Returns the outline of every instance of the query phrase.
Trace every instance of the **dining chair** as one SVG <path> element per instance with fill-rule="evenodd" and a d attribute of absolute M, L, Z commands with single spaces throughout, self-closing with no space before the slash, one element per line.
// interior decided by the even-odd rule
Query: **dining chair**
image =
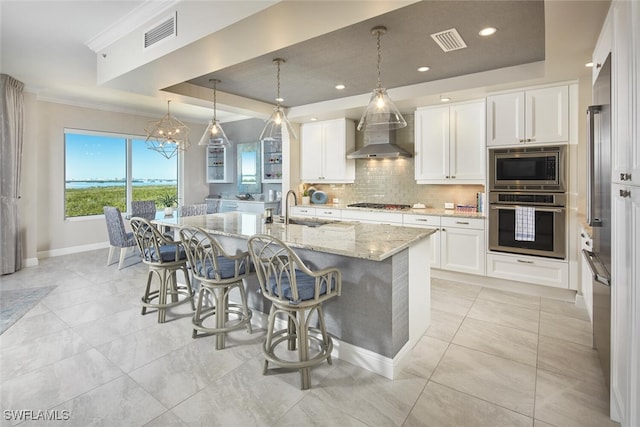
<path fill-rule="evenodd" d="M 248 306 L 246 293 L 243 280 L 251 274 L 251 260 L 248 252 L 227 253 L 217 240 L 203 229 L 196 227 L 182 227 L 179 232 L 194 277 L 200 284 L 195 313 L 192 319 L 193 329 L 192 337 L 196 338 L 199 332 L 216 335 L 216 350 L 225 348 L 226 333 L 246 327 L 248 333 L 252 333 L 251 322 L 252 312 Z M 229 295 L 235 288 L 239 291 L 240 303 L 229 303 Z M 207 301 L 210 296 L 213 302 L 213 306 L 207 307 Z M 213 322 L 206 322 L 209 317 L 213 317 Z"/>
<path fill-rule="evenodd" d="M 119 208 L 111 206 L 104 206 L 103 210 L 106 222 L 109 241 L 109 251 L 107 265 L 108 266 L 114 263 L 112 260 L 114 254 L 117 249 L 120 249 L 118 269 L 122 269 L 124 267 L 124 263 L 128 251 L 132 247 L 135 251 L 136 243 L 132 232 L 128 232 L 126 231 L 122 215 Z"/>
<path fill-rule="evenodd" d="M 155 219 L 157 209 L 156 206 L 156 202 L 153 200 L 142 200 L 138 201 L 131 201 L 131 217 L 141 217 L 146 219 L 151 220 Z"/>
<path fill-rule="evenodd" d="M 179 209 L 179 215 L 180 217 L 200 215 L 207 215 L 207 204 L 203 202 L 203 204 L 181 205 Z"/>
<path fill-rule="evenodd" d="M 289 246 L 273 236 L 258 234 L 251 237 L 248 242 L 249 251 L 256 270 L 262 294 L 272 303 L 269 314 L 267 334 L 262 349 L 265 359 L 263 367 L 263 375 L 267 373 L 269 361 L 279 367 L 299 369 L 301 376 L 301 390 L 309 389 L 311 384 L 310 369 L 326 360 L 331 365 L 332 339 L 326 331 L 322 303 L 341 294 L 341 271 L 336 268 L 327 268 L 316 271 L 311 270 Z M 284 317 L 288 327 L 275 330 L 277 316 Z M 314 313 L 317 314 L 317 328 L 311 325 Z M 297 349 L 297 361 L 291 353 Z M 282 348 L 282 343 L 287 343 L 287 349 Z"/>
<path fill-rule="evenodd" d="M 187 258 L 184 248 L 181 243 L 173 240 L 160 232 L 148 219 L 140 217 L 134 217 L 130 220 L 134 237 L 144 263 L 148 265 L 149 269 L 145 291 L 142 299 L 142 315 L 146 314 L 147 308 L 156 308 L 158 312 L 158 323 L 164 323 L 166 319 L 166 309 L 189 301 L 193 310 L 195 310 L 193 299 L 194 294 L 187 268 Z M 154 276 L 158 276 L 159 282 L 158 289 L 151 291 L 151 286 Z M 184 285 L 177 283 L 177 271 L 182 271 L 185 281 Z"/>

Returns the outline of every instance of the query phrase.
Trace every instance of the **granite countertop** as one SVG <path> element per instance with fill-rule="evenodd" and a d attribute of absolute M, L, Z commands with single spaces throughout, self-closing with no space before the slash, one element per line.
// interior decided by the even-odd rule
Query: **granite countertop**
<path fill-rule="evenodd" d="M 200 227 L 214 234 L 247 239 L 254 234 L 266 234 L 274 236 L 293 247 L 339 255 L 378 261 L 384 260 L 434 233 L 437 229 L 425 228 L 417 228 L 388 225 L 339 221 L 326 223 L 319 227 L 291 224 L 286 226 L 275 218 L 273 224 L 264 224 L 262 215 L 243 212 L 229 212 L 223 213 L 176 218 L 164 218 L 153 221 L 160 225 L 174 227 L 189 226 Z"/>
<path fill-rule="evenodd" d="M 312 204 L 308 205 L 297 205 L 300 206 L 304 206 L 329 209 L 352 210 L 402 214 L 425 215 L 452 216 L 453 217 L 476 218 L 484 219 L 486 217 L 485 213 L 479 212 L 466 212 L 458 210 L 450 209 L 426 208 L 419 209 L 413 208 L 398 210 L 389 210 L 366 208 L 349 207 L 345 204 Z"/>

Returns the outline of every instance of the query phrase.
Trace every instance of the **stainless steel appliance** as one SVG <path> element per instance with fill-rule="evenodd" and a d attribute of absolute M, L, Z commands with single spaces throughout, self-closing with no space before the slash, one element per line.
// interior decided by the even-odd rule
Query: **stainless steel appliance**
<path fill-rule="evenodd" d="M 500 148 L 493 148 L 489 150 L 489 191 L 543 191 L 566 192 L 566 146 L 532 146 L 530 147 Z"/>
<path fill-rule="evenodd" d="M 403 210 L 408 209 L 412 206 L 408 205 L 402 204 L 374 203 L 367 203 L 361 202 L 363 203 L 356 203 L 347 205 L 347 207 L 366 208 L 371 209 L 394 210 Z"/>
<path fill-rule="evenodd" d="M 506 192 L 489 192 L 489 249 L 493 251 L 539 256 L 562 259 L 566 258 L 566 194 L 562 193 Z M 518 240 L 516 233 L 516 211 L 519 206 L 529 206 L 534 207 L 534 232 L 531 240 Z"/>
<path fill-rule="evenodd" d="M 603 64 L 593 88 L 593 105 L 588 108 L 589 126 L 588 162 L 587 213 L 589 223 L 592 227 L 593 251 L 582 251 L 591 269 L 593 278 L 593 330 L 594 346 L 598 352 L 607 385 L 610 385 L 610 358 L 611 274 L 611 113 L 610 109 L 611 87 L 610 81 L 611 71 L 610 55 Z"/>

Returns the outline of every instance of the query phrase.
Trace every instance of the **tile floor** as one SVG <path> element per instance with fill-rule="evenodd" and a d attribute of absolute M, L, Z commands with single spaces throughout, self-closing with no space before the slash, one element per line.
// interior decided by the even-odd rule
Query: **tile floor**
<path fill-rule="evenodd" d="M 0 425 L 20 424 L 9 416 L 7 410 L 56 410 L 58 415 L 69 414 L 70 420 L 52 424 L 120 426 L 252 426 L 459 426 L 598 427 L 618 425 L 607 418 L 608 398 L 595 351 L 591 348 L 590 326 L 585 310 L 569 303 L 502 292 L 482 287 L 434 279 L 432 285 L 432 325 L 413 351 L 399 379 L 389 380 L 339 360 L 312 370 L 312 390 L 300 391 L 298 372 L 283 372 L 262 376 L 261 342 L 265 333 L 255 327 L 253 336 L 241 330 L 231 334 L 224 351 L 215 351 L 213 337 L 192 339 L 187 304 L 173 312 L 166 324 L 157 324 L 155 314 L 141 316 L 139 303 L 147 268 L 140 263 L 118 271 L 116 266 L 105 267 L 106 249 L 43 260 L 39 266 L 0 278 L 2 289 L 30 288 L 58 286 L 0 337 L 0 401 L 3 412 Z M 44 421 L 24 421 L 20 425 L 48 425 Z"/>

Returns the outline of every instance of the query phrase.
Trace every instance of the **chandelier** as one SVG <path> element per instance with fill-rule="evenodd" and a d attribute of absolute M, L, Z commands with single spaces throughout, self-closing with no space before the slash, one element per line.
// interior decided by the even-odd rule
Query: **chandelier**
<path fill-rule="evenodd" d="M 170 104 L 171 100 L 167 100 L 167 114 L 161 119 L 157 121 L 149 121 L 145 130 L 147 134 L 146 143 L 149 149 L 156 151 L 168 159 L 177 155 L 178 151 L 185 151 L 190 145 L 189 136 L 190 130 L 183 122 L 170 115 Z"/>
<path fill-rule="evenodd" d="M 280 65 L 286 61 L 280 58 L 273 59 L 273 62 L 277 67 L 277 76 L 276 80 L 277 86 L 276 107 L 270 117 L 267 119 L 265 127 L 260 135 L 259 140 L 282 140 L 282 135 L 283 123 L 290 137 L 296 138 L 296 134 L 292 128 L 290 123 L 280 105 L 283 100 L 280 96 Z"/>
<path fill-rule="evenodd" d="M 371 33 L 377 38 L 377 85 L 373 92 L 371 99 L 357 127 L 358 130 L 371 131 L 385 131 L 402 128 L 407 126 L 406 122 L 395 105 L 391 100 L 387 93 L 386 89 L 382 87 L 381 78 L 381 46 L 380 41 L 381 35 L 385 34 L 387 29 L 383 26 L 377 26 L 371 29 Z"/>
<path fill-rule="evenodd" d="M 198 145 L 203 146 L 212 145 L 230 147 L 230 142 L 216 117 L 216 92 L 217 84 L 221 80 L 213 79 L 208 80 L 213 84 L 213 116 L 199 142 Z"/>

